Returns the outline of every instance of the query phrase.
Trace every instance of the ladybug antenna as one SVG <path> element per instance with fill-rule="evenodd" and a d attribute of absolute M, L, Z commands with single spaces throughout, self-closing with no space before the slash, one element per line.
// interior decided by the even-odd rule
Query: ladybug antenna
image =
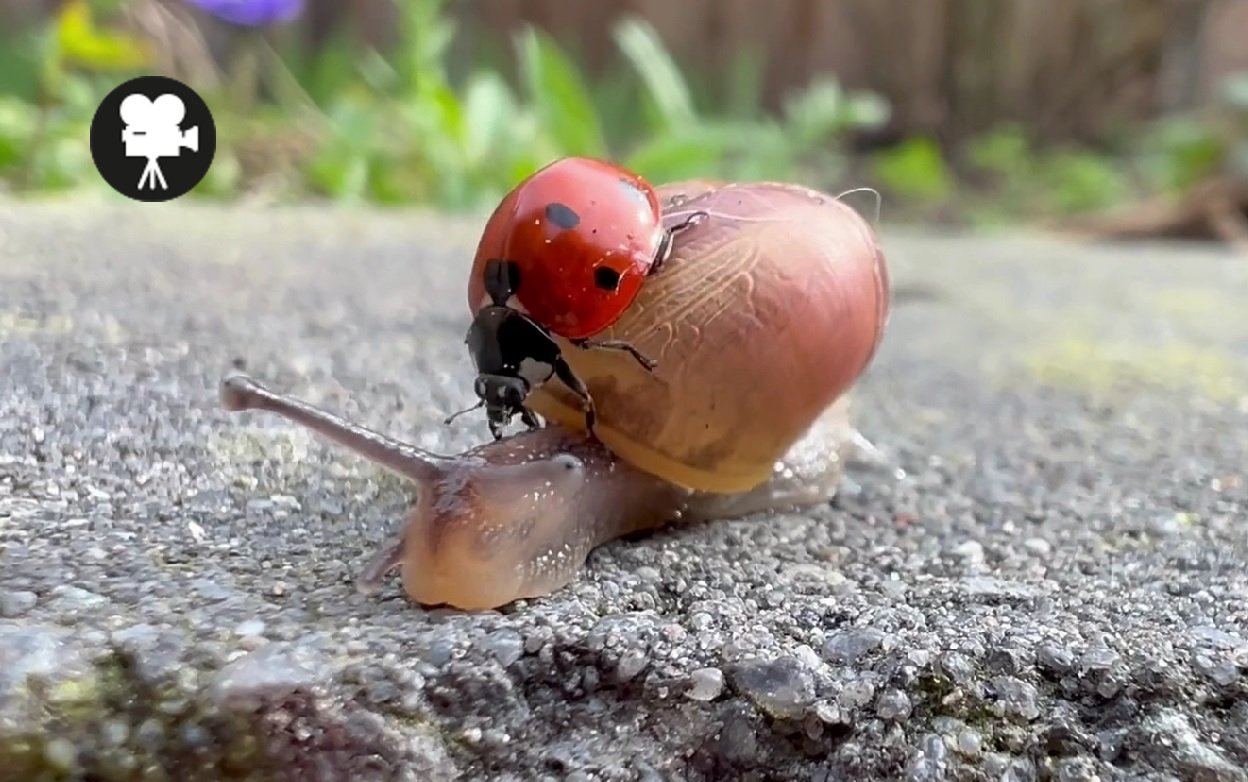
<path fill-rule="evenodd" d="M 648 274 L 653 275 L 660 271 L 664 264 L 670 257 L 674 249 L 676 236 L 680 233 L 701 223 L 710 217 L 710 213 L 704 210 L 699 210 L 685 217 L 669 227 L 664 231 L 652 265 Z"/>
<path fill-rule="evenodd" d="M 450 424 L 459 417 L 465 414 L 481 408 L 484 406 L 484 401 L 478 401 L 478 403 L 468 408 L 463 409 L 456 412 L 444 419 L 444 425 L 448 425 Z"/>
<path fill-rule="evenodd" d="M 845 196 L 862 192 L 869 192 L 875 196 L 875 208 L 874 223 L 878 225 L 881 217 L 882 207 L 882 196 L 880 192 L 874 188 L 865 186 L 848 190 L 841 193 L 836 196 L 836 200 L 843 200 Z"/>

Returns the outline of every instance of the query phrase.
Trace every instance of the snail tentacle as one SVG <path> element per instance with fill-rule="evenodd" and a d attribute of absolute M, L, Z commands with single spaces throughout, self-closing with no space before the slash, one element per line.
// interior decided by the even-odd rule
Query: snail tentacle
<path fill-rule="evenodd" d="M 292 396 L 273 392 L 244 373 L 237 372 L 225 378 L 220 389 L 223 409 L 233 412 L 256 410 L 271 412 L 301 425 L 403 477 L 421 483 L 440 479 L 446 465 L 455 460 L 397 440 L 355 424 Z"/>

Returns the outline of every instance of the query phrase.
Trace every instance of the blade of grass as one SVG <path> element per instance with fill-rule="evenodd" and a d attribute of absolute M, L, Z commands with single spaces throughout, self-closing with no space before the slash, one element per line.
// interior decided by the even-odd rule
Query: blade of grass
<path fill-rule="evenodd" d="M 639 19 L 629 18 L 617 25 L 611 33 L 618 47 L 639 75 L 658 111 L 662 127 L 654 130 L 669 132 L 694 125 L 698 121 L 689 86 L 652 25 Z"/>
<path fill-rule="evenodd" d="M 600 120 L 590 94 L 575 65 L 553 40 L 529 25 L 518 36 L 517 43 L 526 90 L 544 128 L 561 148 L 563 154 L 601 157 L 606 155 L 606 147 Z"/>
<path fill-rule="evenodd" d="M 625 165 L 653 182 L 668 182 L 682 179 L 722 174 L 725 169 L 725 159 L 737 148 L 743 138 L 738 128 L 725 124 L 721 126 L 697 125 L 683 131 L 654 136 L 639 146 L 628 156 Z"/>

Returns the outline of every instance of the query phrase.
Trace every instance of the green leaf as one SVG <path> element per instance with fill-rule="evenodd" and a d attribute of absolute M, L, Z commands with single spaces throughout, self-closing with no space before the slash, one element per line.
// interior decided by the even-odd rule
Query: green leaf
<path fill-rule="evenodd" d="M 652 182 L 659 183 L 706 176 L 722 169 L 724 158 L 741 143 L 742 136 L 731 127 L 698 126 L 683 133 L 666 134 L 653 137 L 634 150 L 626 159 L 625 165 Z"/>
<path fill-rule="evenodd" d="M 528 95 L 543 127 L 560 147 L 560 154 L 606 157 L 604 136 L 593 100 L 575 65 L 553 40 L 529 25 L 518 36 L 517 41 L 523 77 Z"/>
<path fill-rule="evenodd" d="M 329 113 L 334 132 L 328 143 L 312 156 L 306 168 L 309 185 L 337 200 L 345 202 L 361 202 L 368 192 L 369 169 L 369 150 L 375 149 L 379 121 L 376 112 L 344 101 L 332 107 Z"/>
<path fill-rule="evenodd" d="M 660 124 L 656 132 L 669 132 L 696 124 L 698 120 L 688 84 L 652 25 L 642 20 L 630 18 L 616 26 L 612 34 L 617 45 L 639 75 L 657 109 Z"/>
<path fill-rule="evenodd" d="M 400 24 L 401 28 L 400 39 L 406 47 L 396 67 L 404 91 L 417 93 L 425 89 L 445 84 L 447 80 L 444 65 L 446 54 L 454 38 L 456 30 L 454 22 L 442 11 L 446 0 L 406 0 L 398 5 L 401 11 Z"/>
<path fill-rule="evenodd" d="M 930 138 L 917 137 L 908 140 L 896 147 L 876 154 L 871 158 L 870 167 L 873 174 L 882 186 L 900 196 L 931 201 L 943 200 L 949 196 L 953 188 L 953 177 L 936 142 Z"/>
<path fill-rule="evenodd" d="M 1241 71 L 1229 75 L 1224 78 L 1220 86 L 1221 97 L 1230 107 L 1242 111 L 1248 111 L 1248 71 Z"/>
<path fill-rule="evenodd" d="M 1219 168 L 1227 152 L 1225 142 L 1203 123 L 1188 117 L 1172 117 L 1156 123 L 1144 144 L 1143 154 L 1145 167 L 1153 181 L 1165 190 L 1183 192 Z"/>
<path fill-rule="evenodd" d="M 491 153 L 510 148 L 517 129 L 516 124 L 521 118 L 522 110 L 508 86 L 501 76 L 491 70 L 473 74 L 465 88 L 462 101 L 465 130 L 464 146 L 466 157 L 475 163 L 489 157 Z"/>
<path fill-rule="evenodd" d="M 739 119 L 753 119 L 757 117 L 760 107 L 763 103 L 766 58 L 760 55 L 755 48 L 736 53 L 731 60 L 727 88 L 728 92 L 726 100 L 729 115 Z"/>
<path fill-rule="evenodd" d="M 0 96 L 0 172 L 16 167 L 23 162 L 37 125 L 38 119 L 36 108 L 27 103 L 15 98 Z"/>
<path fill-rule="evenodd" d="M 887 123 L 891 116 L 891 106 L 885 98 L 873 92 L 867 91 L 859 91 L 848 94 L 844 107 L 848 123 L 851 127 L 859 129 L 872 129 L 880 127 Z"/>
<path fill-rule="evenodd" d="M 400 75 L 390 63 L 375 49 L 369 48 L 360 55 L 356 61 L 356 66 L 361 77 L 366 85 L 379 94 L 393 94 L 400 86 Z"/>
<path fill-rule="evenodd" d="M 41 146 L 35 156 L 35 183 L 38 188 L 45 190 L 65 190 L 83 183 L 93 176 L 99 176 L 91 159 L 89 148 L 77 138 L 56 138 Z"/>
<path fill-rule="evenodd" d="M 967 156 L 972 165 L 984 171 L 1027 180 L 1032 160 L 1032 153 L 1030 143 L 1021 129 L 1012 125 L 1008 125 L 971 141 L 967 146 Z"/>
<path fill-rule="evenodd" d="M 1059 211 L 1066 214 L 1092 211 L 1108 207 L 1122 199 L 1126 189 L 1124 178 L 1114 163 L 1089 153 L 1081 152 L 1062 152 L 1048 157 L 1043 167 L 1052 202 Z"/>
<path fill-rule="evenodd" d="M 31 32 L 18 36 L 6 34 L 0 40 L 0 95 L 13 96 L 32 103 L 40 98 L 44 61 L 56 59 L 55 37 L 46 30 L 42 32 Z"/>
<path fill-rule="evenodd" d="M 150 55 L 146 43 L 141 39 L 105 30 L 98 29 L 95 25 L 91 9 L 86 0 L 69 0 L 62 8 L 57 23 L 59 44 L 62 55 L 67 62 L 94 70 L 128 70 L 142 68 L 150 63 Z"/>
<path fill-rule="evenodd" d="M 203 180 L 191 190 L 197 194 L 216 199 L 226 200 L 236 194 L 242 178 L 241 165 L 232 150 L 219 147 L 209 168 Z"/>
<path fill-rule="evenodd" d="M 328 40 L 314 55 L 301 47 L 292 47 L 291 51 L 284 53 L 288 68 L 302 89 L 321 108 L 329 106 L 342 95 L 358 85 L 361 79 L 360 64 L 349 36 L 340 32 Z"/>

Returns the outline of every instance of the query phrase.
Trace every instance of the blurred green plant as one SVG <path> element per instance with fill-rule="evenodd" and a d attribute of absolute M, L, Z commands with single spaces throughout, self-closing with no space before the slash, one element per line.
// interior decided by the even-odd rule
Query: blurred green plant
<path fill-rule="evenodd" d="M 937 142 L 929 137 L 921 136 L 906 140 L 897 146 L 872 157 L 869 164 L 871 174 L 886 192 L 925 204 L 944 202 L 953 194 L 956 185 L 954 176 Z"/>
<path fill-rule="evenodd" d="M 1121 164 L 1110 157 L 1079 149 L 1039 150 L 1032 145 L 1021 127 L 1008 125 L 971 143 L 966 150 L 966 158 L 972 174 L 987 179 L 991 198 L 980 206 L 981 218 L 999 217 L 1003 215 L 1031 214 L 1060 217 L 1101 210 L 1122 203 L 1128 192 L 1128 178 Z"/>
<path fill-rule="evenodd" d="M 97 17 L 117 11 L 119 0 L 67 0 L 50 26 L 34 35 L 12 37 L 0 43 L 0 188 L 36 191 L 60 191 L 100 181 L 90 157 L 88 140 L 91 119 L 100 99 L 121 74 L 124 79 L 149 65 L 152 56 L 146 41 L 99 26 Z"/>
<path fill-rule="evenodd" d="M 584 155 L 614 159 L 658 182 L 690 177 L 779 178 L 835 182 L 845 165 L 841 142 L 848 131 L 879 126 L 889 117 L 887 103 L 872 94 L 844 91 L 834 80 L 822 79 L 786 99 L 777 117 L 746 109 L 740 96 L 733 116 L 714 116 L 698 107 L 689 83 L 651 25 L 635 18 L 622 21 L 612 33 L 628 72 L 616 74 L 607 87 L 589 83 L 568 53 L 535 27 L 524 27 L 512 41 L 517 68 L 511 80 L 500 69 L 477 67 L 456 81 L 447 65 L 457 28 L 445 12 L 447 0 L 410 0 L 401 5 L 400 46 L 389 56 L 336 41 L 312 58 L 296 50 L 261 57 L 263 73 L 253 79 L 261 37 L 246 40 L 247 62 L 227 63 L 227 87 L 223 94 L 204 94 L 217 119 L 219 143 L 213 169 L 195 193 L 226 198 L 266 177 L 265 166 L 285 165 L 294 169 L 284 180 L 290 197 L 321 196 L 348 203 L 428 203 L 451 209 L 486 209 L 531 171 L 562 155 Z M 91 114 L 106 90 L 150 64 L 145 43 L 96 25 L 93 13 L 120 0 L 71 0 L 35 46 L 26 47 L 20 66 L 0 61 L 0 74 L 21 74 L 0 93 L 0 180 L 17 189 L 33 191 L 98 183 L 86 145 Z M 265 85 L 268 103 L 239 102 L 239 83 Z M 284 145 L 297 151 L 276 154 Z"/>
<path fill-rule="evenodd" d="M 1182 193 L 1213 176 L 1248 177 L 1248 72 L 1226 79 L 1218 107 L 1137 127 L 1111 152 L 1075 148 L 1039 149 L 1019 126 L 1003 126 L 948 156 L 934 138 L 914 137 L 868 157 L 864 168 L 853 168 L 843 141 L 854 132 L 879 128 L 889 120 L 889 105 L 874 93 L 845 90 L 837 81 L 823 77 L 782 98 L 778 112 L 764 111 L 763 62 L 758 53 L 742 52 L 725 75 L 688 77 L 649 23 L 626 18 L 611 31 L 620 65 L 591 83 L 570 53 L 537 28 L 523 27 L 505 47 L 489 49 L 462 73 L 452 67 L 456 27 L 447 12 L 448 0 L 407 0 L 400 4 L 399 46 L 387 53 L 357 47 L 343 37 L 311 54 L 295 46 L 276 51 L 259 29 L 236 41 L 221 86 L 194 84 L 212 108 L 219 128 L 216 160 L 196 195 L 229 199 L 260 188 L 279 198 L 323 197 L 344 203 L 429 204 L 448 209 L 489 209 L 520 179 L 560 155 L 584 155 L 614 159 L 657 182 L 699 177 L 794 180 L 829 189 L 864 184 L 861 175 L 900 203 L 931 210 L 954 206 L 978 221 L 1061 216 L 1100 210 L 1153 191 Z M 104 186 L 89 158 L 90 118 L 103 95 L 119 82 L 152 69 L 154 43 L 127 34 L 113 22 L 128 0 L 68 0 L 46 28 L 0 42 L 0 188 L 23 193 Z"/>
<path fill-rule="evenodd" d="M 1216 103 L 1198 112 L 1168 117 L 1154 124 L 1143 134 L 1136 151 L 1140 167 L 1145 177 L 1164 192 L 1174 194 L 1186 192 L 1199 183 L 1218 176 L 1225 176 L 1248 181 L 1248 70 L 1226 76 L 1219 86 Z"/>
<path fill-rule="evenodd" d="M 496 70 L 475 70 L 457 90 L 447 74 L 447 51 L 454 37 L 453 23 L 442 13 L 445 0 L 415 0 L 404 6 L 403 26 L 412 45 L 395 61 L 372 51 L 361 65 L 369 90 L 307 86 L 314 100 L 322 101 L 334 132 L 310 164 L 310 181 L 324 194 L 346 201 L 425 201 L 451 208 L 479 208 L 491 205 L 528 173 L 561 155 L 579 155 L 612 158 L 657 182 L 698 176 L 795 178 L 809 172 L 831 181 L 844 161 L 839 142 L 850 130 L 877 126 L 888 118 L 887 104 L 871 94 L 843 92 L 835 82 L 820 81 L 789 99 L 781 117 L 744 120 L 711 118 L 696 108 L 689 84 L 650 24 L 633 18 L 620 22 L 612 34 L 639 87 L 638 127 L 623 138 L 603 116 L 620 116 L 621 90 L 607 90 L 608 100 L 599 99 L 570 57 L 548 35 L 527 26 L 514 39 L 519 84 L 513 86 Z"/>

